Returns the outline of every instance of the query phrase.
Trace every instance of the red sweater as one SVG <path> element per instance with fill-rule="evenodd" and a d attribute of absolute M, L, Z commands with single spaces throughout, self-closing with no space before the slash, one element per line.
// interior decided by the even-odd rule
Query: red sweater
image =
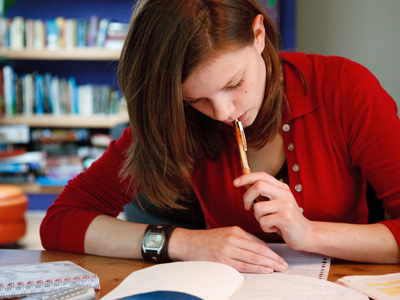
<path fill-rule="evenodd" d="M 283 57 L 297 67 L 305 77 L 310 91 L 306 94 L 302 81 L 293 68 L 284 65 L 286 97 L 289 103 L 290 111 L 283 120 L 281 131 L 284 141 L 289 173 L 290 188 L 306 217 L 312 220 L 366 224 L 368 212 L 365 199 L 366 181 L 370 182 L 388 213 L 392 216 L 392 220 L 383 222 L 392 232 L 400 246 L 400 123 L 395 102 L 383 89 L 376 78 L 366 69 L 358 64 L 343 58 L 295 53 L 281 53 Z M 71 180 L 49 209 L 41 227 L 41 238 L 45 249 L 84 253 L 84 237 L 89 224 L 97 215 L 104 214 L 116 217 L 133 198 L 127 194 L 117 174 L 123 163 L 123 154 L 133 140 L 127 128 L 119 140 L 112 142 L 107 152 L 86 171 Z M 263 233 L 252 212 L 244 209 L 242 197 L 246 189 L 233 187 L 232 181 L 241 174 L 239 155 L 233 145 L 230 151 L 224 152 L 216 162 L 208 161 L 194 173 L 192 179 L 193 187 L 202 206 L 207 224 L 212 228 L 236 225 L 268 241 L 275 241 L 274 235 Z M 296 172 L 293 165 L 299 165 Z"/>

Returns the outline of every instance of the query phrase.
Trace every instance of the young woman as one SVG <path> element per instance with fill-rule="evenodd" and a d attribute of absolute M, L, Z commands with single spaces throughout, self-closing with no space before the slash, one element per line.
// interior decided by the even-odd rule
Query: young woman
<path fill-rule="evenodd" d="M 119 75 L 120 87 L 127 101 L 131 127 L 125 130 L 121 138 L 111 144 L 107 152 L 87 170 L 71 181 L 48 211 L 41 228 L 42 245 L 48 249 L 136 259 L 143 258 L 156 261 L 185 260 L 209 260 L 225 263 L 243 272 L 259 272 L 286 271 L 288 264 L 268 247 L 267 242 L 285 241 L 292 248 L 349 260 L 380 263 L 399 263 L 400 218 L 400 124 L 395 103 L 382 88 L 376 78 L 365 68 L 344 58 L 278 52 L 278 39 L 272 21 L 255 0 L 143 0 L 137 2 L 120 60 Z M 152 203 L 161 207 L 180 208 L 175 199 L 184 199 L 194 191 L 202 206 L 208 230 L 191 230 L 168 225 L 150 226 L 123 221 L 115 218 L 139 191 L 143 191 Z M 392 220 L 367 225 L 366 182 L 372 185 Z M 246 133 L 251 174 L 241 175 L 240 160 L 232 125 L 237 118 L 242 123 Z M 252 201 L 260 196 L 267 201 Z"/>

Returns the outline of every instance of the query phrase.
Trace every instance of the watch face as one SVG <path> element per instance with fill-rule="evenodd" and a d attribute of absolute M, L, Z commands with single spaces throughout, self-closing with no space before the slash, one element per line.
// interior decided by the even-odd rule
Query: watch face
<path fill-rule="evenodd" d="M 152 249 L 160 249 L 163 243 L 163 237 L 162 233 L 147 233 L 144 240 L 144 247 Z"/>

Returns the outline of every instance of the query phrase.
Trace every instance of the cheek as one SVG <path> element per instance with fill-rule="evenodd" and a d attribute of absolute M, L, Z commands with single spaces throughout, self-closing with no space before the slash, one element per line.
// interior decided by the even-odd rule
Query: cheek
<path fill-rule="evenodd" d="M 202 103 L 199 103 L 195 105 L 191 105 L 192 107 L 201 113 L 203 113 L 205 115 L 210 116 L 210 109 L 209 105 L 205 102 L 200 102 Z"/>

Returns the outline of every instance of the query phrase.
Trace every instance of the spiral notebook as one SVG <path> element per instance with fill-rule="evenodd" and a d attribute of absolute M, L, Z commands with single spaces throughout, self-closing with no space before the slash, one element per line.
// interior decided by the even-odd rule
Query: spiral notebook
<path fill-rule="evenodd" d="M 100 284 L 98 276 L 70 261 L 58 261 L 56 262 L 50 262 L 33 264 L 13 265 L 0 267 L 0 299 L 4 297 L 10 297 L 26 295 L 37 293 L 45 292 L 66 286 L 71 283 L 91 286 L 97 290 L 100 289 Z"/>

